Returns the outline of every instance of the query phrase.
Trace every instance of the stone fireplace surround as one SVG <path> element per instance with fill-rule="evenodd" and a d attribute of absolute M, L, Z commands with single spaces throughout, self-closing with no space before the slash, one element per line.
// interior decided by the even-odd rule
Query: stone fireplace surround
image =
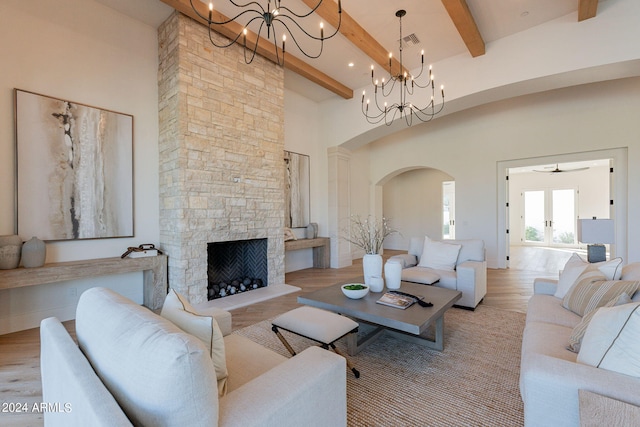
<path fill-rule="evenodd" d="M 284 214 L 284 100 L 283 69 L 261 57 L 256 57 L 251 65 L 245 65 L 241 48 L 216 49 L 211 45 L 204 27 L 176 11 L 159 28 L 159 136 L 160 244 L 169 258 L 168 277 L 170 286 L 188 297 L 193 304 L 207 300 L 207 243 L 237 240 L 267 239 L 268 284 L 284 284 L 284 244 L 283 240 Z"/>

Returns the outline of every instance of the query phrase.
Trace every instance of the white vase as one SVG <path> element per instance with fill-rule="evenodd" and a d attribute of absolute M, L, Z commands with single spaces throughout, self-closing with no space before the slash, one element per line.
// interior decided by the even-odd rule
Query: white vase
<path fill-rule="evenodd" d="M 382 292 L 384 289 L 384 279 L 380 276 L 372 276 L 368 279 L 370 283 L 368 285 L 371 292 Z"/>
<path fill-rule="evenodd" d="M 377 276 L 382 278 L 382 271 L 383 265 L 382 260 L 382 256 L 378 254 L 365 254 L 363 258 L 363 271 L 365 282 L 365 284 L 371 286 L 371 277 Z"/>
<path fill-rule="evenodd" d="M 22 246 L 23 244 L 19 235 L 7 235 L 5 236 L 0 236 L 0 269 L 17 269 L 20 263 Z"/>
<path fill-rule="evenodd" d="M 393 261 L 387 261 L 384 266 L 385 274 L 385 279 L 387 288 L 393 290 L 399 289 L 401 285 L 402 266 L 399 262 Z"/>
<path fill-rule="evenodd" d="M 22 263 L 25 268 L 31 268 L 40 267 L 44 265 L 46 257 L 46 246 L 44 242 L 36 237 L 34 237 L 22 245 Z"/>

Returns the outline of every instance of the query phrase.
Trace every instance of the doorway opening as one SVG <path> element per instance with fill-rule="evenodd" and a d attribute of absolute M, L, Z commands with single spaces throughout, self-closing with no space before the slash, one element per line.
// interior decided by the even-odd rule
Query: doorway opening
<path fill-rule="evenodd" d="M 541 164 L 524 167 L 508 168 L 508 252 L 508 267 L 518 269 L 539 271 L 549 273 L 558 273 L 574 252 L 585 255 L 586 246 L 577 241 L 577 219 L 582 218 L 610 218 L 611 182 L 611 159 L 598 159 L 579 162 L 568 162 L 560 164 Z"/>

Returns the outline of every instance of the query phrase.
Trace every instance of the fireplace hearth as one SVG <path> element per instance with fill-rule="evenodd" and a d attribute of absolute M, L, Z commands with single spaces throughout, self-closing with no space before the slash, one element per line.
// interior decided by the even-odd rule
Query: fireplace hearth
<path fill-rule="evenodd" d="M 268 275 L 267 252 L 268 239 L 257 239 L 207 243 L 208 271 L 207 299 L 212 300 L 268 286 Z"/>

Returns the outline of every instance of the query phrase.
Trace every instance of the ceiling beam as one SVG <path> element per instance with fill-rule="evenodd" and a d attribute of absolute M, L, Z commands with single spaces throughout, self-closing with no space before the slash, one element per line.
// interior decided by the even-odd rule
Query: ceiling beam
<path fill-rule="evenodd" d="M 389 52 L 347 13 L 343 7 L 342 14 L 342 20 L 340 28 L 340 33 L 344 35 L 348 40 L 385 70 L 389 70 Z M 333 1 L 323 1 L 315 12 L 329 24 L 335 28 L 338 26 L 339 18 L 337 7 L 337 3 Z M 399 75 L 401 72 L 399 61 L 393 56 L 390 75 Z M 317 6 L 318 0 L 303 0 L 301 1 L 311 8 Z M 404 69 L 403 72 L 408 70 Z"/>
<path fill-rule="evenodd" d="M 353 99 L 353 90 L 294 56 L 288 53 L 284 63 L 284 67 L 291 70 L 326 89 L 346 99 Z M 200 18 L 191 6 L 189 0 L 160 0 L 164 3 L 174 8 L 174 9 L 206 26 L 208 22 Z M 233 39 L 243 30 L 243 26 L 235 22 L 224 25 L 218 25 L 212 28 L 220 34 L 228 38 Z M 275 63 L 277 62 L 274 47 L 272 42 L 263 38 L 259 38 L 257 53 Z M 206 5 L 199 1 L 195 1 L 194 4 L 201 15 L 207 16 L 209 11 Z M 227 21 L 229 18 L 215 10 L 212 13 L 212 20 L 219 21 Z M 247 33 L 247 45 L 253 45 L 258 37 L 254 32 Z M 282 56 L 282 51 L 278 48 L 279 55 Z"/>
<path fill-rule="evenodd" d="M 472 15 L 465 0 L 441 0 L 464 42 L 473 58 L 485 54 L 485 44 Z"/>
<path fill-rule="evenodd" d="M 595 17 L 597 12 L 598 0 L 579 0 L 578 11 L 578 21 L 581 21 Z"/>

